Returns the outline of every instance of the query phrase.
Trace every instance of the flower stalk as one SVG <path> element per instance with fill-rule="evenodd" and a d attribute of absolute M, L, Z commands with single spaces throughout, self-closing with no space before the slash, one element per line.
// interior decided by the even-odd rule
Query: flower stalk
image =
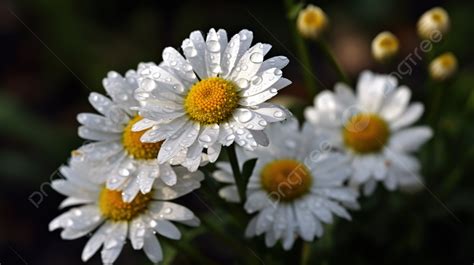
<path fill-rule="evenodd" d="M 232 168 L 233 174 L 238 191 L 241 202 L 245 201 L 246 194 L 245 189 L 246 189 L 246 185 L 245 180 L 244 180 L 240 171 L 239 165 L 235 149 L 235 145 L 233 144 L 229 146 L 226 149 L 230 163 Z"/>

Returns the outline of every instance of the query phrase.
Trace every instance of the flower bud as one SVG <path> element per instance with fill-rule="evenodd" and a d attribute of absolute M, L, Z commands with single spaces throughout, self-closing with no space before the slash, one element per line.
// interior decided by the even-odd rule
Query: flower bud
<path fill-rule="evenodd" d="M 429 67 L 429 71 L 430 75 L 434 80 L 441 81 L 445 80 L 449 78 L 456 72 L 458 64 L 457 60 L 453 53 L 449 52 L 447 52 L 437 57 L 430 63 Z"/>
<path fill-rule="evenodd" d="M 435 32 L 440 32 L 438 33 L 444 34 L 448 32 L 450 25 L 450 19 L 448 14 L 446 10 L 440 7 L 436 7 L 427 11 L 422 15 L 418 21 L 417 26 L 418 35 L 423 39 L 430 39 Z"/>
<path fill-rule="evenodd" d="M 380 33 L 373 39 L 371 47 L 372 49 L 372 54 L 375 59 L 380 62 L 384 62 L 394 57 L 398 53 L 399 49 L 399 41 L 397 37 L 390 32 L 386 31 Z"/>
<path fill-rule="evenodd" d="M 316 6 L 309 4 L 306 8 L 301 10 L 298 15 L 297 22 L 297 28 L 300 34 L 306 38 L 317 39 L 326 28 L 328 24 L 328 20 L 326 15 L 322 9 Z"/>

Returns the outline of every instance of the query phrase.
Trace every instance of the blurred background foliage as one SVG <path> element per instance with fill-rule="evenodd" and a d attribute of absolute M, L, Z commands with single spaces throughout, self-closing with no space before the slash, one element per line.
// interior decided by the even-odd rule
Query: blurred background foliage
<path fill-rule="evenodd" d="M 257 41 L 267 42 L 273 45 L 270 55 L 285 55 L 291 60 L 284 74 L 295 83 L 283 91 L 280 102 L 293 102 L 296 115 L 301 115 L 302 105 L 311 103 L 302 81 L 302 70 L 298 62 L 289 24 L 283 2 L 267 0 L 261 1 L 238 0 L 230 1 L 124 1 L 4 0 L 0 5 L 0 264 L 81 264 L 80 255 L 86 240 L 62 241 L 57 233 L 47 232 L 47 223 L 58 214 L 57 207 L 61 198 L 49 186 L 50 179 L 57 178 L 56 169 L 65 161 L 71 151 L 83 142 L 76 136 L 77 123 L 74 118 L 78 112 L 91 111 L 86 98 L 91 91 L 103 92 L 101 81 L 108 71 L 115 70 L 123 73 L 143 61 L 159 61 L 162 49 L 167 46 L 179 47 L 182 41 L 193 30 L 207 31 L 212 27 L 226 29 L 230 36 L 244 27 L 252 30 Z M 389 0 L 325 1 L 311 2 L 321 6 L 330 17 L 328 40 L 338 60 L 354 84 L 360 70 L 367 69 L 388 73 L 395 70 L 396 65 L 382 66 L 375 63 L 370 54 L 370 42 L 379 31 L 389 30 L 399 37 L 401 44 L 400 62 L 419 45 L 415 27 L 418 17 L 426 10 L 437 5 L 443 6 L 451 15 L 452 29 L 439 45 L 413 68 L 413 73 L 401 81 L 413 90 L 414 100 L 424 102 L 428 113 L 422 123 L 430 123 L 435 128 L 435 137 L 420 151 L 427 188 L 414 193 L 392 192 L 379 188 L 372 197 L 361 199 L 362 210 L 353 213 L 353 222 L 341 221 L 327 228 L 325 236 L 310 247 L 310 264 L 472 264 L 474 260 L 474 181 L 471 173 L 474 169 L 474 71 L 472 41 L 474 30 L 472 23 L 474 1 L 427 1 Z M 178 242 L 163 241 L 166 254 L 165 264 L 207 264 L 202 255 L 218 264 L 294 264 L 300 250 L 299 246 L 284 254 L 280 248 L 266 249 L 261 240 L 244 241 L 241 235 L 244 228 L 234 221 L 249 219 L 240 208 L 216 199 L 217 184 L 208 178 L 203 189 L 182 199 L 203 219 L 203 227 L 186 231 L 184 239 Z M 454 80 L 437 85 L 429 81 L 426 68 L 430 58 L 446 51 L 455 52 L 461 66 Z M 309 44 L 314 74 L 330 90 L 338 77 L 315 44 Z M 148 264 L 143 253 L 126 248 L 116 264 Z M 431 104 L 434 91 L 441 91 L 440 106 Z M 101 264 L 97 254 L 88 264 Z"/>

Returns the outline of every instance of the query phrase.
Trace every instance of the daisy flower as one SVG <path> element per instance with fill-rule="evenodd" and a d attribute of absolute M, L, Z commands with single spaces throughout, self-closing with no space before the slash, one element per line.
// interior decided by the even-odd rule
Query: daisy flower
<path fill-rule="evenodd" d="M 52 186 L 55 190 L 67 197 L 59 207 L 73 207 L 50 222 L 49 230 L 63 229 L 61 233 L 62 238 L 68 240 L 76 239 L 91 234 L 90 238 L 83 249 L 82 259 L 85 263 L 101 248 L 101 255 L 103 264 L 111 264 L 116 260 L 128 238 L 131 242 L 132 247 L 137 250 L 142 249 L 150 260 L 155 263 L 163 259 L 161 247 L 156 235 L 163 236 L 175 240 L 180 239 L 181 233 L 171 221 L 179 222 L 191 226 L 199 226 L 199 221 L 190 210 L 180 205 L 168 201 L 182 196 L 200 187 L 200 183 L 203 179 L 203 174 L 199 172 L 190 173 L 182 167 L 175 170 L 181 174 L 175 185 L 171 187 L 162 182 L 160 178 L 154 181 L 152 190 L 146 194 L 139 194 L 130 202 L 124 202 L 120 192 L 108 189 L 101 181 L 106 179 L 100 175 L 93 179 L 92 175 L 101 174 L 108 170 L 103 167 L 96 167 L 74 157 L 70 160 L 70 165 L 61 167 L 60 172 L 65 178 L 52 181 Z"/>
<path fill-rule="evenodd" d="M 321 237 L 323 233 L 322 223 L 332 223 L 334 215 L 351 220 L 346 207 L 357 207 L 357 191 L 342 184 L 348 179 L 350 172 L 349 160 L 345 155 L 332 152 L 330 147 L 319 136 L 315 135 L 314 130 L 307 123 L 300 132 L 297 120 L 291 119 L 284 123 L 272 125 L 266 130 L 272 141 L 268 147 L 260 147 L 251 153 L 249 157 L 259 157 L 249 181 L 246 192 L 247 198 L 244 207 L 249 214 L 257 213 L 250 222 L 246 230 L 246 237 L 265 234 L 265 241 L 268 248 L 273 246 L 281 239 L 285 250 L 289 250 L 298 237 L 311 242 L 315 236 Z M 226 188 L 225 197 L 233 201 L 240 201 L 235 186 L 232 186 L 233 182 L 229 164 L 220 164 L 218 171 L 213 174 L 215 178 L 231 185 Z M 238 160 L 245 161 L 249 156 L 241 153 Z"/>
<path fill-rule="evenodd" d="M 325 91 L 316 96 L 314 100 L 314 107 L 307 108 L 305 112 L 306 119 L 327 133 L 328 138 L 332 145 L 347 152 L 352 158 L 353 175 L 350 182 L 355 185 L 364 184 L 364 194 L 371 194 L 376 186 L 376 181 L 382 181 L 387 189 L 393 190 L 400 186 L 410 188 L 422 184 L 418 173 L 420 166 L 419 162 L 411 153 L 415 151 L 432 136 L 432 130 L 426 126 L 409 127 L 421 117 L 424 109 L 422 103 L 415 103 L 409 104 L 411 93 L 408 87 L 402 86 L 397 88 L 397 81 L 394 77 L 386 75 L 380 75 L 365 71 L 361 75 L 357 85 L 357 96 L 353 93 L 351 89 L 344 84 L 336 84 L 335 92 Z"/>
<path fill-rule="evenodd" d="M 115 72 L 110 72 L 103 81 L 103 85 L 110 98 L 98 93 L 92 92 L 89 97 L 90 103 L 100 114 L 82 113 L 77 116 L 77 120 L 81 123 L 78 132 L 81 137 L 92 142 L 81 147 L 77 151 L 86 161 L 107 166 L 109 169 L 106 187 L 112 190 L 123 190 L 123 200 L 130 203 L 140 192 L 144 194 L 150 191 L 155 180 L 159 178 L 168 185 L 174 185 L 177 180 L 177 174 L 169 163 L 159 164 L 156 158 L 163 142 L 147 143 L 141 143 L 140 138 L 144 132 L 135 132 L 131 130 L 134 124 L 142 120 L 136 109 L 139 105 L 132 94 L 138 86 L 137 81 L 137 75 L 135 71 L 129 70 L 124 77 Z M 147 64 L 140 64 L 139 69 L 148 66 Z"/>
<path fill-rule="evenodd" d="M 139 70 L 139 87 L 134 96 L 141 102 L 140 115 L 145 118 L 133 126 L 134 131 L 150 129 L 141 136 L 142 141 L 151 143 L 163 141 L 158 157 L 159 162 L 186 163 L 189 170 L 195 170 L 199 165 L 200 155 L 205 148 L 210 161 L 214 162 L 219 155 L 222 145 L 227 146 L 235 143 L 252 151 L 259 145 L 268 145 L 268 139 L 263 131 L 268 124 L 284 120 L 289 114 L 285 108 L 265 102 L 279 93 L 277 92 L 291 83 L 288 79 L 283 78 L 281 69 L 288 64 L 288 58 L 279 56 L 264 60 L 264 56 L 270 51 L 271 45 L 258 43 L 250 47 L 253 36 L 252 31 L 242 30 L 228 41 L 226 31 L 211 29 L 205 39 L 199 30 L 192 32 L 189 37 L 183 41 L 182 46 L 185 58 L 174 48 L 169 47 L 163 50 L 163 62 L 160 66 L 152 65 Z"/>

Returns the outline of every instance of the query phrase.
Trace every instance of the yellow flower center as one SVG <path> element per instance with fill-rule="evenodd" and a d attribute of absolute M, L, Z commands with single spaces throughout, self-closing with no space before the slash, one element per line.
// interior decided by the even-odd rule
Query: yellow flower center
<path fill-rule="evenodd" d="M 454 56 L 450 53 L 446 53 L 438 57 L 439 59 L 439 61 L 444 68 L 449 68 L 453 67 L 456 63 L 456 60 Z"/>
<path fill-rule="evenodd" d="M 364 154 L 380 151 L 386 143 L 390 132 L 387 123 L 377 115 L 373 114 L 356 114 L 347 122 L 343 130 L 343 136 L 345 144 L 356 152 Z"/>
<path fill-rule="evenodd" d="M 231 117 L 233 112 L 237 108 L 240 97 L 237 86 L 231 82 L 219 77 L 212 77 L 200 81 L 192 86 L 184 101 L 184 108 L 191 120 L 198 122 L 201 124 L 214 124 L 226 121 Z"/>
<path fill-rule="evenodd" d="M 380 46 L 389 49 L 397 46 L 397 42 L 393 38 L 386 36 L 387 37 L 382 38 L 380 42 Z"/>
<path fill-rule="evenodd" d="M 286 202 L 296 199 L 308 193 L 311 187 L 312 181 L 312 177 L 309 171 L 305 165 L 298 161 L 289 159 L 284 159 L 280 160 L 276 160 L 267 164 L 261 171 L 261 182 L 263 189 L 267 191 L 270 197 Z"/>
<path fill-rule="evenodd" d="M 142 119 L 142 117 L 138 115 L 132 119 L 125 128 L 123 133 L 122 140 L 123 145 L 128 154 L 132 156 L 135 159 L 140 159 L 147 160 L 156 158 L 160 149 L 162 142 L 152 143 L 144 143 L 140 141 L 141 136 L 147 131 L 145 130 L 137 132 L 133 132 L 132 128 L 134 124 Z"/>
<path fill-rule="evenodd" d="M 100 194 L 99 201 L 99 208 L 103 216 L 110 220 L 117 221 L 130 221 L 138 215 L 147 209 L 148 205 L 152 198 L 151 193 L 144 194 L 138 193 L 136 197 L 129 203 L 123 202 L 121 191 L 115 191 L 104 188 L 103 189 Z"/>

